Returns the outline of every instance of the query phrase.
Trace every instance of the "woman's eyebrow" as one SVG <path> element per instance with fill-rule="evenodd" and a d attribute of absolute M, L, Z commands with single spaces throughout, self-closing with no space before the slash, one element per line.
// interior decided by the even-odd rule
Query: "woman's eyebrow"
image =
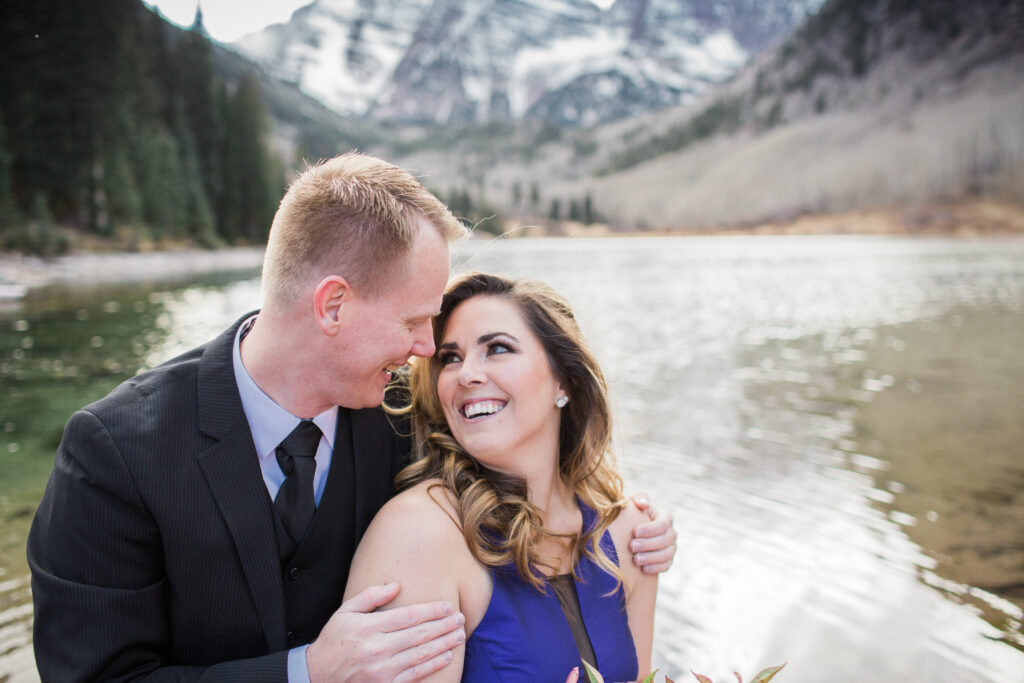
<path fill-rule="evenodd" d="M 493 332 L 482 335 L 477 338 L 476 343 L 482 345 L 498 337 L 505 337 L 519 344 L 519 340 L 513 335 L 506 332 L 502 332 Z M 456 341 L 442 343 L 438 346 L 438 350 L 456 350 L 460 347 Z"/>
<path fill-rule="evenodd" d="M 505 332 L 492 332 L 480 336 L 476 339 L 478 344 L 484 344 L 497 337 L 506 337 L 517 343 L 520 341 L 515 336 Z"/>

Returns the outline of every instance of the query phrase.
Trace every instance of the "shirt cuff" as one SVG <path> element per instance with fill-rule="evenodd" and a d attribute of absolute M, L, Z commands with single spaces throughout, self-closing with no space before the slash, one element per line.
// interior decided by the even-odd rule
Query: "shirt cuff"
<path fill-rule="evenodd" d="M 287 667 L 288 683 L 310 683 L 306 657 L 306 651 L 309 645 L 303 645 L 289 650 L 287 660 Z"/>

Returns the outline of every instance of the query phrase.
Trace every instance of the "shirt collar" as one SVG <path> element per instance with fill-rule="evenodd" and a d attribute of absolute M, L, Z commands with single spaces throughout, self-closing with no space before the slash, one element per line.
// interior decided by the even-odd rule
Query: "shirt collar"
<path fill-rule="evenodd" d="M 234 373 L 244 411 L 250 427 L 257 453 L 261 460 L 273 454 L 276 448 L 291 431 L 296 427 L 300 420 L 278 404 L 259 388 L 242 363 L 240 351 L 240 343 L 243 331 L 247 331 L 257 316 L 253 316 L 240 327 L 233 344 L 233 361 Z M 329 446 L 333 449 L 339 409 L 335 406 L 312 418 L 327 440 Z"/>

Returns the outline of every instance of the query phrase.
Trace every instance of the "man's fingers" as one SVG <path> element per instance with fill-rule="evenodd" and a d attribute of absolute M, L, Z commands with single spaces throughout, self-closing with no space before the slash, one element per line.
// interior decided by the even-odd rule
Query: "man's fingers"
<path fill-rule="evenodd" d="M 676 539 L 676 535 L 674 529 L 670 529 L 666 535 L 649 538 L 634 538 L 629 543 L 629 551 L 634 554 L 667 551 L 675 552 L 674 543 Z"/>
<path fill-rule="evenodd" d="M 370 586 L 348 600 L 338 609 L 342 611 L 364 613 L 368 613 L 388 603 L 398 595 L 400 588 L 396 582 L 376 586 Z"/>
<path fill-rule="evenodd" d="M 417 681 L 435 672 L 452 661 L 452 651 L 465 642 L 464 618 L 460 613 L 442 620 L 429 623 L 407 630 L 414 635 L 416 644 L 400 652 L 396 657 L 396 663 L 401 673 L 395 681 Z M 424 642 L 421 640 L 435 630 L 439 631 L 438 636 Z M 404 633 L 397 632 L 388 635 L 394 637 Z"/>
<path fill-rule="evenodd" d="M 653 517 L 650 500 L 646 493 L 641 492 L 632 495 L 631 498 L 635 506 L 642 511 L 645 511 L 648 515 Z"/>
<path fill-rule="evenodd" d="M 659 550 L 646 553 L 634 553 L 633 558 L 634 563 L 642 568 L 647 573 L 655 573 L 667 570 L 671 565 L 675 554 L 676 548 L 674 544 L 666 548 Z"/>
<path fill-rule="evenodd" d="M 658 511 L 658 516 L 651 521 L 635 527 L 634 532 L 634 538 L 651 538 L 663 535 L 673 530 L 672 525 L 672 519 L 670 515 L 661 513 Z"/>
<path fill-rule="evenodd" d="M 450 664 L 452 660 L 452 654 L 449 650 L 430 660 L 402 672 L 394 679 L 394 683 L 412 683 L 423 679 Z"/>
<path fill-rule="evenodd" d="M 420 603 L 404 606 L 378 613 L 380 618 L 379 629 L 383 632 L 397 632 L 430 622 L 456 616 L 453 606 L 450 602 L 437 601 L 426 603 Z"/>
<path fill-rule="evenodd" d="M 398 652 L 402 652 L 432 643 L 451 635 L 461 632 L 464 640 L 464 628 L 465 618 L 460 612 L 442 619 L 425 622 L 405 629 L 391 632 L 386 634 L 389 640 L 389 649 Z M 422 661 L 427 657 L 417 657 L 416 661 Z M 437 653 L 430 653 L 430 657 Z"/>

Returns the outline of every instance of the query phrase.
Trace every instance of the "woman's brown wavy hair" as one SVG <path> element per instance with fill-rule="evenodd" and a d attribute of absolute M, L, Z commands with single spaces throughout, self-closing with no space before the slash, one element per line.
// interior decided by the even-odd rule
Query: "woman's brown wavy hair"
<path fill-rule="evenodd" d="M 416 358 L 409 378 L 410 406 L 400 412 L 408 412 L 413 434 L 413 462 L 395 477 L 399 489 L 436 477 L 455 500 L 459 524 L 471 553 L 484 565 L 496 567 L 514 563 L 523 579 L 542 591 L 546 580 L 535 568 L 543 566 L 557 572 L 557 558 L 544 558 L 536 551 L 538 541 L 546 537 L 568 545 L 575 568 L 581 552 L 622 581 L 621 572 L 600 547 L 599 539 L 622 508 L 622 483 L 611 452 L 611 416 L 606 383 L 599 366 L 586 345 L 568 302 L 551 288 L 539 282 L 508 279 L 494 275 L 471 272 L 449 285 L 433 325 L 435 345 L 440 346 L 448 322 L 456 307 L 475 296 L 496 296 L 516 304 L 528 325 L 544 347 L 553 372 L 571 399 L 561 411 L 559 454 L 560 475 L 564 483 L 597 514 L 595 522 L 579 534 L 562 534 L 543 527 L 538 509 L 529 502 L 525 480 L 491 470 L 470 457 L 450 433 L 436 390 L 440 368 L 437 354 L 428 359 Z"/>

